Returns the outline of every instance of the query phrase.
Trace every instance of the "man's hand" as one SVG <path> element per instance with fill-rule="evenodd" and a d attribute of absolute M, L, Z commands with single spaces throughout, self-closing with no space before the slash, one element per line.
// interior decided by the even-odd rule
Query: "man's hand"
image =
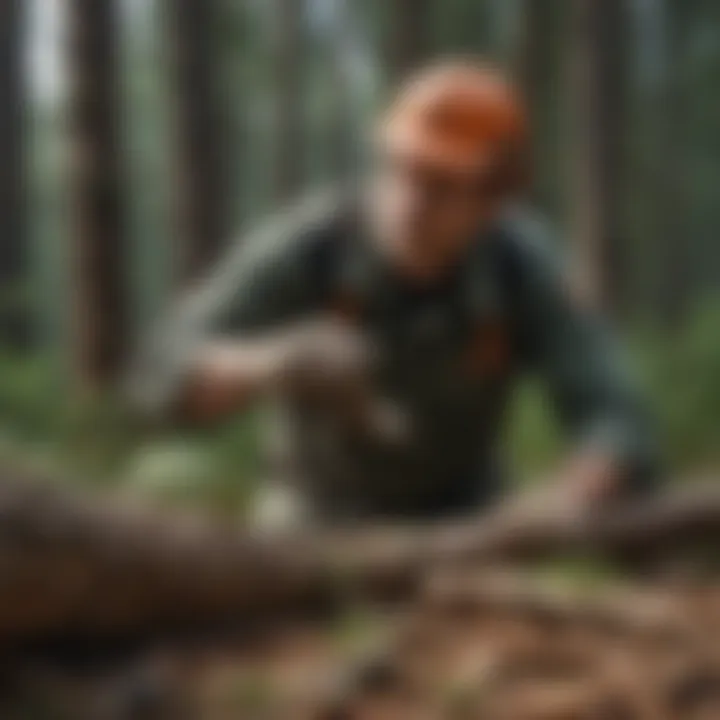
<path fill-rule="evenodd" d="M 352 327 L 331 319 L 322 319 L 308 322 L 283 332 L 275 338 L 270 381 L 275 386 L 296 395 L 306 395 L 310 397 L 322 397 L 326 395 L 336 395 L 355 394 L 358 390 L 367 388 L 371 370 L 376 359 L 370 342 L 365 336 Z"/>
<path fill-rule="evenodd" d="M 205 347 L 199 359 L 192 390 L 192 403 L 201 418 L 213 418 L 239 410 L 252 397 L 265 394 L 280 394 L 298 400 L 308 407 L 323 408 L 335 413 L 339 422 L 345 422 L 361 432 L 367 432 L 391 442 L 403 441 L 407 429 L 403 415 L 395 406 L 376 397 L 370 383 L 372 369 L 377 357 L 369 340 L 357 330 L 336 320 L 321 319 L 308 322 L 259 339 L 214 342 Z"/>
<path fill-rule="evenodd" d="M 583 451 L 569 458 L 552 479 L 540 483 L 537 488 L 522 492 L 502 506 L 499 512 L 503 517 L 516 519 L 519 524 L 536 521 L 543 522 L 548 518 L 563 519 L 573 522 L 582 522 L 592 514 L 605 508 L 620 496 L 622 489 L 622 471 L 614 457 L 607 453 L 590 451 Z"/>
<path fill-rule="evenodd" d="M 597 508 L 601 509 L 616 499 L 622 491 L 623 473 L 616 459 L 611 454 L 601 451 L 592 451 L 588 450 L 580 453 L 568 460 L 561 471 L 557 491 L 560 495 L 565 495 L 567 504 L 581 511 L 592 511 Z"/>
<path fill-rule="evenodd" d="M 332 411 L 340 422 L 345 422 L 358 431 L 368 433 L 389 442 L 398 442 L 404 440 L 408 427 L 402 412 L 394 405 L 378 397 L 371 386 L 372 371 L 378 359 L 377 350 L 363 333 L 345 323 L 332 319 L 323 319 L 307 323 L 287 332 L 279 341 L 273 384 L 278 390 L 312 407 L 321 407 Z"/>

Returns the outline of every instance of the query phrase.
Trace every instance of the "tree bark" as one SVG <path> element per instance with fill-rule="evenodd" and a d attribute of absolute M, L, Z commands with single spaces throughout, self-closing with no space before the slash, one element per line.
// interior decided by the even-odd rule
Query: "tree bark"
<path fill-rule="evenodd" d="M 72 159 L 74 206 L 73 277 L 74 368 L 80 384 L 91 390 L 98 390 L 112 384 L 118 377 L 127 359 L 129 343 L 129 330 L 124 249 L 125 229 L 122 195 L 120 144 L 121 110 L 119 100 L 117 9 L 114 0 L 71 0 L 68 4 L 68 54 L 70 83 L 69 111 L 72 137 L 71 155 Z"/>
<path fill-rule="evenodd" d="M 335 4 L 332 30 L 329 41 L 330 81 L 332 90 L 331 97 L 329 137 L 331 146 L 330 151 L 330 167 L 332 179 L 346 184 L 355 168 L 357 157 L 357 136 L 354 112 L 357 108 L 353 85 L 353 64 L 355 60 L 352 54 L 354 47 L 353 29 L 351 25 L 353 20 L 348 0 L 337 0 Z"/>
<path fill-rule="evenodd" d="M 430 12 L 432 5 L 432 0 L 391 0 L 389 6 L 390 12 L 387 42 L 387 64 L 390 82 L 395 85 L 424 62 L 428 57 L 431 51 Z"/>
<path fill-rule="evenodd" d="M 587 590 L 553 587 L 537 579 L 533 580 L 517 572 L 488 569 L 475 573 L 460 573 L 440 574 L 428 584 L 423 596 L 423 607 L 449 611 L 466 616 L 470 613 L 487 616 L 512 617 L 548 622 L 557 625 L 565 624 L 663 643 L 698 640 L 699 628 L 680 601 L 681 593 L 654 588 L 643 591 L 638 588 L 599 588 L 588 597 Z"/>
<path fill-rule="evenodd" d="M 720 539 L 720 493 L 716 487 L 679 491 L 650 503 L 617 508 L 584 523 L 553 515 L 512 521 L 499 515 L 446 526 L 330 529 L 283 537 L 260 537 L 193 518 L 153 514 L 111 499 L 93 500 L 6 471 L 0 477 L 0 638 L 6 643 L 73 635 L 101 639 L 190 631 L 235 622 L 327 613 L 350 599 L 414 599 L 430 572 L 469 563 L 603 552 L 621 553 L 662 552 L 692 542 L 709 543 Z"/>
<path fill-rule="evenodd" d="M 26 186 L 26 159 L 24 149 L 24 125 L 25 93 L 22 68 L 24 25 L 24 3 L 20 0 L 5 0 L 0 6 L 0 119 L 0 182 L 0 345 L 16 348 L 24 346 L 29 340 L 30 333 L 26 291 L 28 276 L 25 192 Z"/>
<path fill-rule="evenodd" d="M 626 52 L 627 4 L 622 0 L 578 0 L 574 5 L 571 62 L 572 85 L 571 92 L 575 140 L 571 178 L 574 197 L 574 239 L 579 245 L 578 292 L 586 296 L 588 303 L 611 314 L 618 314 L 623 305 L 624 293 L 624 273 L 622 248 L 625 244 L 623 210 L 625 167 L 624 127 L 626 103 Z"/>
<path fill-rule="evenodd" d="M 217 257 L 227 234 L 227 181 L 225 127 L 215 52 L 215 36 L 219 6 L 216 0 L 168 0 L 167 10 L 171 52 L 174 93 L 176 104 L 176 129 L 177 181 L 175 198 L 177 243 L 176 250 L 176 277 L 182 286 L 197 279 Z"/>
<path fill-rule="evenodd" d="M 650 181 L 656 191 L 655 206 L 660 223 L 656 230 L 660 239 L 660 281 L 657 288 L 656 302 L 665 328 L 671 331 L 679 328 L 686 311 L 692 287 L 692 242 L 687 233 L 692 232 L 688 222 L 689 189 L 688 184 L 689 173 L 687 165 L 689 128 L 688 115 L 692 100 L 687 91 L 686 60 L 693 9 L 686 3 L 667 2 L 663 7 L 664 50 L 663 85 L 659 100 L 655 108 L 656 120 L 660 126 L 659 141 L 655 148 L 654 174 Z"/>
<path fill-rule="evenodd" d="M 277 201 L 286 202 L 297 196 L 303 186 L 304 170 L 305 126 L 303 100 L 303 63 L 305 11 L 305 0 L 274 0 L 274 27 L 275 31 L 274 80 L 276 91 L 274 149 L 274 196 Z"/>
<path fill-rule="evenodd" d="M 539 3 L 534 0 L 523 0 L 521 9 L 513 63 L 514 74 L 522 91 L 531 119 L 532 177 L 532 193 L 541 206 L 556 211 L 560 210 L 559 166 L 562 155 L 559 124 L 558 89 L 562 84 L 562 54 L 564 24 L 563 19 L 564 3 L 553 0 Z"/>

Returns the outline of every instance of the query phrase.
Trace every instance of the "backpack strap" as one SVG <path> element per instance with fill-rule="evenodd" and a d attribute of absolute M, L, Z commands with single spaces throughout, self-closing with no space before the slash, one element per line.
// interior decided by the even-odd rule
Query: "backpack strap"
<path fill-rule="evenodd" d="M 468 282 L 466 286 L 466 300 L 472 336 L 471 347 L 468 356 L 468 367 L 474 368 L 475 373 L 494 374 L 498 375 L 519 364 L 523 364 L 526 356 L 526 344 L 521 300 L 523 295 L 524 273 L 522 249 L 507 229 L 499 228 L 479 243 L 468 268 Z"/>
<path fill-rule="evenodd" d="M 314 281 L 320 301 L 318 305 L 339 319 L 349 322 L 357 322 L 367 313 L 372 293 L 371 269 L 367 265 L 366 252 L 360 240 L 360 227 L 355 205 L 348 201 L 339 207 L 335 215 L 323 230 L 323 239 L 317 246 L 313 263 L 314 271 Z"/>

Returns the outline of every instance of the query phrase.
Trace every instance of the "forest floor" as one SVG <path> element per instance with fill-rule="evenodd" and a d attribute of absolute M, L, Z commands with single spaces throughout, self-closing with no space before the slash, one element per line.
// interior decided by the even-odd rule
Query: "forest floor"
<path fill-rule="evenodd" d="M 15 697 L 22 713 L 3 712 L 1 717 L 82 720 L 112 720 L 149 718 L 212 720 L 718 720 L 720 708 L 720 583 L 698 582 L 664 585 L 603 583 L 600 587 L 514 573 L 494 572 L 472 576 L 436 578 L 416 606 L 401 612 L 356 610 L 328 623 L 308 622 L 228 634 L 220 639 L 157 648 L 119 672 L 98 670 L 70 680 L 66 670 L 38 665 L 25 667 L 26 692 Z"/>

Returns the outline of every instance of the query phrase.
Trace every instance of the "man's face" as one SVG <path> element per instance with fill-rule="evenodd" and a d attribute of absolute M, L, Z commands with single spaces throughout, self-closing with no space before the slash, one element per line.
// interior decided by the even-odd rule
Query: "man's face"
<path fill-rule="evenodd" d="M 431 280 L 459 261 L 470 244 L 495 211 L 497 203 L 484 186 L 482 175 L 472 171 L 441 167 L 384 149 L 377 161 L 370 190 L 370 217 L 376 241 L 381 251 L 400 272 L 418 280 Z"/>

